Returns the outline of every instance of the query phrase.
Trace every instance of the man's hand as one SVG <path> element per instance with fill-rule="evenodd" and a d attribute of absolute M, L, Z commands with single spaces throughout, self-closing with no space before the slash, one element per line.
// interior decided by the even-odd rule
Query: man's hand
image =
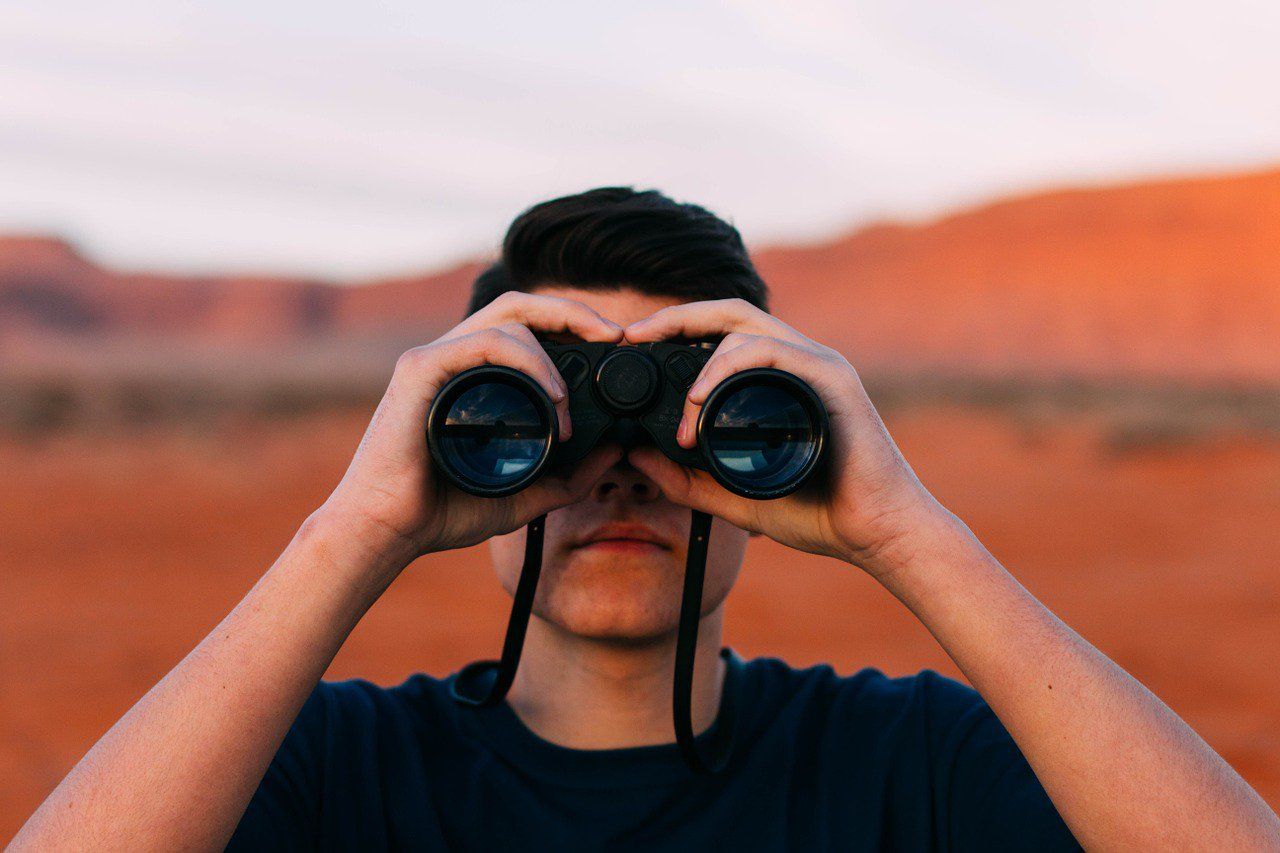
<path fill-rule="evenodd" d="M 678 439 L 685 448 L 694 446 L 693 426 L 710 390 L 730 375 L 756 366 L 784 369 L 807 381 L 827 406 L 832 431 L 826 482 L 776 501 L 753 501 L 732 495 L 706 474 L 677 465 L 652 448 L 633 451 L 629 458 L 674 501 L 700 509 L 794 547 L 847 560 L 871 572 L 920 619 L 982 695 L 1014 739 L 1078 841 L 1090 849 L 1280 849 L 1280 822 L 1256 793 L 1183 722 L 1144 687 L 1068 628 L 1015 581 L 961 523 L 927 493 L 897 450 L 848 362 L 835 351 L 809 340 L 776 319 L 738 299 L 668 307 L 625 329 L 626 340 L 637 343 L 676 337 L 725 336 L 689 393 Z"/>
<path fill-rule="evenodd" d="M 723 337 L 690 390 L 678 434 L 679 445 L 691 449 L 696 443 L 694 429 L 701 406 L 718 383 L 743 370 L 764 366 L 785 370 L 808 382 L 825 404 L 830 418 L 831 439 L 823 477 L 794 495 L 774 501 L 756 501 L 731 494 L 706 473 L 678 465 L 650 447 L 631 451 L 630 460 L 660 487 L 669 500 L 711 513 L 749 531 L 761 533 L 794 548 L 847 560 L 875 575 L 888 569 L 884 556 L 904 544 L 905 538 L 925 521 L 946 519 L 946 513 L 920 483 L 890 437 L 850 363 L 835 350 L 810 340 L 774 317 L 738 298 L 678 305 L 661 310 L 624 330 L 627 342 L 638 343 L 681 337 Z"/>
<path fill-rule="evenodd" d="M 536 381 L 555 403 L 562 440 L 570 435 L 566 388 L 553 363 L 536 340 L 533 332 L 569 334 L 586 341 L 618 342 L 623 330 L 581 302 L 557 297 L 509 291 L 431 344 L 409 350 L 398 361 L 391 382 L 343 479 L 318 515 L 335 521 L 376 550 L 397 555 L 390 565 L 402 565 L 424 553 L 466 546 L 516 529 L 537 516 L 580 499 L 605 470 L 617 461 L 619 450 L 603 448 L 586 457 L 567 477 L 548 475 L 514 496 L 501 499 L 479 498 L 460 492 L 435 475 L 425 440 L 425 418 L 432 399 L 448 380 L 467 369 L 486 364 L 502 365 L 522 371 Z"/>

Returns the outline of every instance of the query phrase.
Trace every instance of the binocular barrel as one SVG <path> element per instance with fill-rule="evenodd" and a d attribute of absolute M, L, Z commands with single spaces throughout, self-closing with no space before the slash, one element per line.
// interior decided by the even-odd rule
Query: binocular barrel
<path fill-rule="evenodd" d="M 480 496 L 502 497 L 526 488 L 551 466 L 572 465 L 601 443 L 616 443 L 627 449 L 640 444 L 652 444 L 677 463 L 708 471 L 724 487 L 747 498 L 770 499 L 793 493 L 811 477 L 820 462 L 828 438 L 826 409 L 808 384 L 788 372 L 760 367 L 733 375 L 715 387 L 703 405 L 696 426 L 697 446 L 691 450 L 678 446 L 675 435 L 689 387 L 712 353 L 709 345 L 660 343 L 625 347 L 608 344 L 543 344 L 569 389 L 569 412 L 574 428 L 570 439 L 560 442 L 554 405 L 539 385 L 523 373 L 501 366 L 481 366 L 459 374 L 443 387 L 431 404 L 427 421 L 428 449 L 439 472 L 458 489 Z"/>

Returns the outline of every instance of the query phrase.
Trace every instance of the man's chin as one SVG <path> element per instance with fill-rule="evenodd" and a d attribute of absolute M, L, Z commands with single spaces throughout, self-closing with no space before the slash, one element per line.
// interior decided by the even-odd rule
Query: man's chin
<path fill-rule="evenodd" d="M 539 616 L 567 633 L 587 639 L 633 643 L 658 641 L 672 635 L 678 622 L 681 588 L 667 573 L 650 573 L 616 565 L 607 576 L 593 573 L 585 577 L 562 577 L 539 596 L 537 611 Z"/>
<path fill-rule="evenodd" d="M 658 624 L 630 618 L 620 614 L 604 614 L 587 618 L 562 617 L 554 614 L 550 620 L 558 629 L 579 639 L 607 645 L 638 648 L 668 641 L 675 634 L 676 622 Z"/>

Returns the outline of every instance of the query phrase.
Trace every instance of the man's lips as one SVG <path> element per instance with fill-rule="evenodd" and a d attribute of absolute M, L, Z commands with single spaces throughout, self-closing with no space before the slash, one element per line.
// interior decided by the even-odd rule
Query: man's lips
<path fill-rule="evenodd" d="M 671 546 L 667 540 L 645 525 L 634 523 L 612 522 L 596 528 L 577 542 L 574 548 L 595 548 L 617 550 L 642 550 L 659 549 L 670 550 Z"/>

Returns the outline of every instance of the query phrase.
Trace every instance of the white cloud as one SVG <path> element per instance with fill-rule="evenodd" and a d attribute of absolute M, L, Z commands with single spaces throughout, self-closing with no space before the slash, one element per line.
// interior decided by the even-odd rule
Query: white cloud
<path fill-rule="evenodd" d="M 1280 77 L 1280 7 L 1240 0 L 1215 3 L 956 3 L 891 0 L 845 4 L 834 0 L 659 2 L 627 7 L 577 2 L 527 4 L 158 2 L 127 0 L 114 4 L 25 0 L 0 9 L 0 226 L 60 229 L 116 263 L 196 269 L 279 269 L 326 275 L 368 275 L 434 264 L 491 248 L 511 215 L 540 197 L 608 182 L 657 186 L 730 215 L 755 243 L 827 233 L 874 215 L 916 215 L 1015 188 L 1189 168 L 1210 168 L 1266 162 L 1280 154 L 1280 112 L 1271 82 Z"/>

